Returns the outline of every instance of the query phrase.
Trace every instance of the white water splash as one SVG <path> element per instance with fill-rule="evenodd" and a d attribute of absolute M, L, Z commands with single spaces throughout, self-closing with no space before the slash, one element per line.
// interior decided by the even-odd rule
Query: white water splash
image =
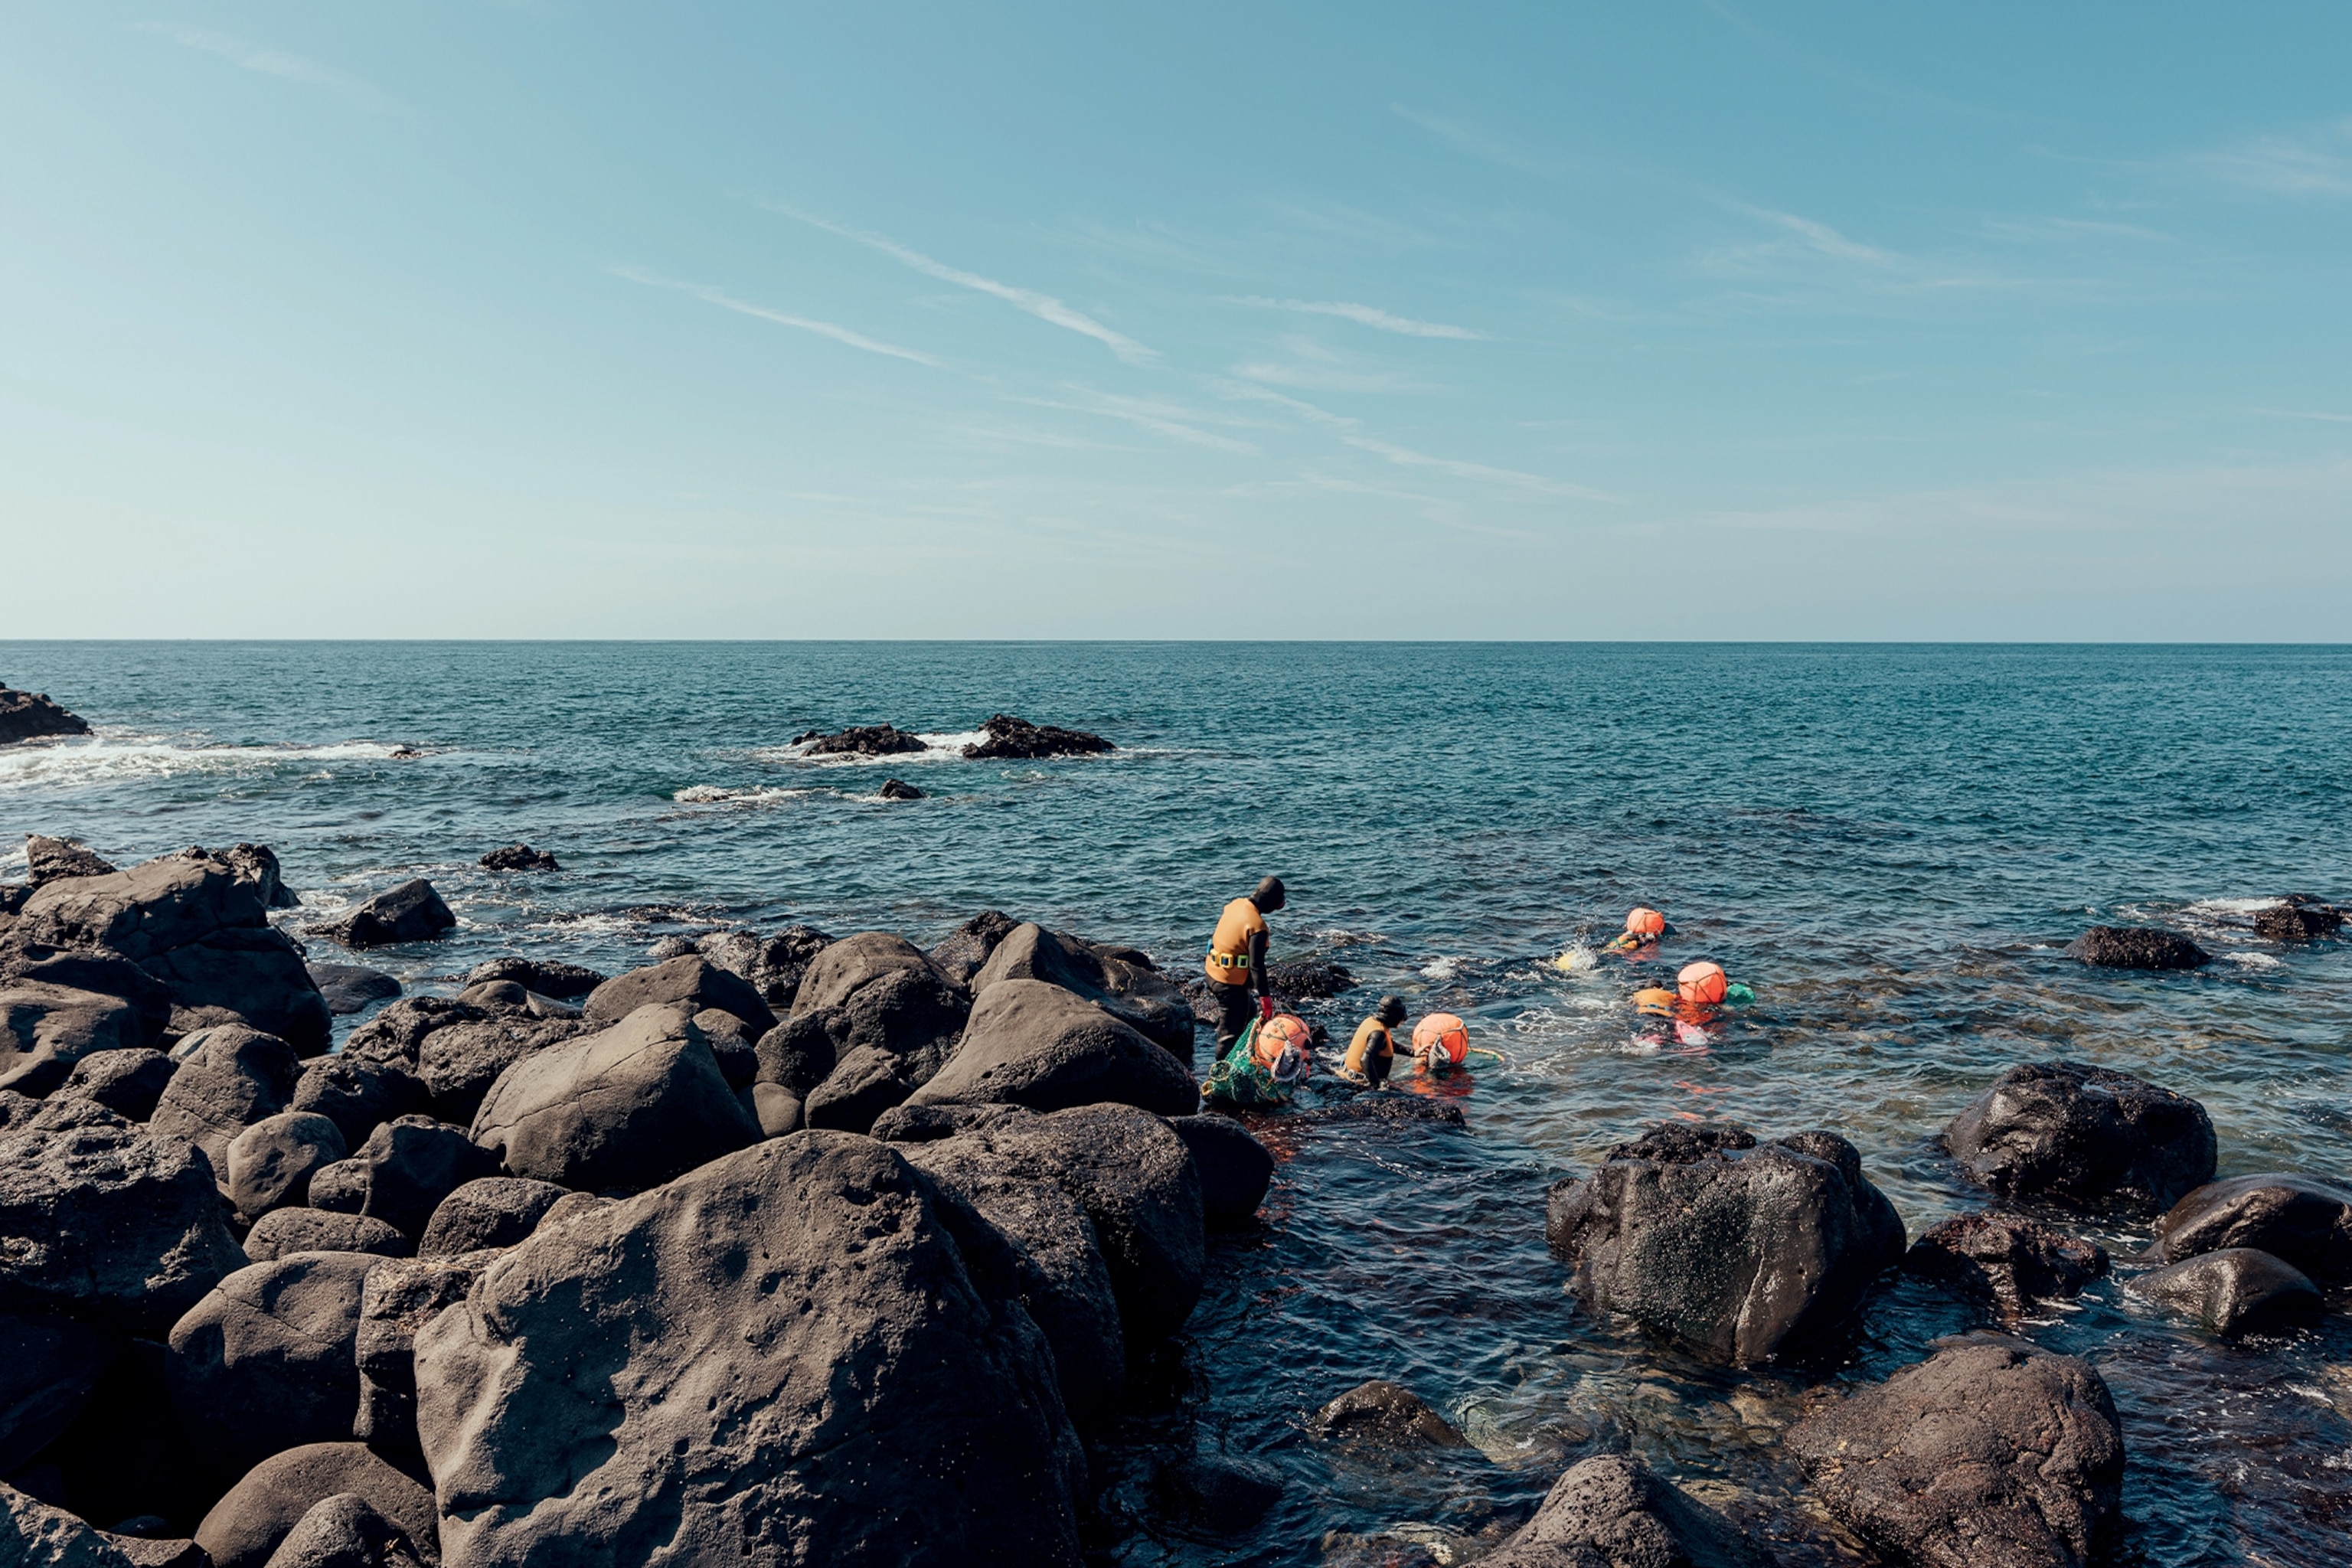
<path fill-rule="evenodd" d="M 0 788 L 81 785 L 121 779 L 163 779 L 184 774 L 230 773 L 299 764 L 315 771 L 320 763 L 385 761 L 416 756 L 413 748 L 362 739 L 320 745 L 228 745 L 144 737 L 99 737 L 82 741 L 69 740 L 0 754 Z"/>

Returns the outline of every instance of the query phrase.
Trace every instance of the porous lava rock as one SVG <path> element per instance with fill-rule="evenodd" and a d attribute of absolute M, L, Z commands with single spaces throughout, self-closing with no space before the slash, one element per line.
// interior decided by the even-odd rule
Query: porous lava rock
<path fill-rule="evenodd" d="M 877 792 L 882 799 L 891 801 L 913 801 L 926 798 L 926 792 L 901 780 L 892 778 L 884 780 Z"/>
<path fill-rule="evenodd" d="M 1192 1156 L 1201 1180 L 1204 1222 L 1211 1231 L 1234 1231 L 1251 1227 L 1275 1173 L 1275 1159 L 1262 1142 L 1237 1121 L 1223 1115 L 1193 1114 L 1170 1118 L 1169 1126 L 1182 1139 Z"/>
<path fill-rule="evenodd" d="M 534 848 L 527 844 L 519 842 L 487 852 L 477 863 L 485 868 L 499 871 L 556 871 L 562 869 L 553 853 Z"/>
<path fill-rule="evenodd" d="M 365 1276 L 381 1260 L 364 1254 L 309 1252 L 249 1266 L 232 1273 L 174 1325 L 170 1335 L 170 1388 L 184 1427 L 222 1475 L 237 1475 L 271 1455 L 299 1445 L 335 1441 L 350 1436 L 360 1393 L 352 1352 Z"/>
<path fill-rule="evenodd" d="M 1000 713 L 992 716 L 981 726 L 985 739 L 964 746 L 962 755 L 969 760 L 1034 760 L 1068 755 L 1095 754 L 1117 750 L 1114 743 L 1097 735 L 1052 725 L 1038 725 L 1017 717 Z"/>
<path fill-rule="evenodd" d="M 387 1257 L 408 1257 L 413 1250 L 413 1241 L 385 1221 L 372 1216 L 307 1207 L 274 1209 L 254 1225 L 245 1239 L 245 1255 L 251 1263 L 272 1261 L 299 1252 L 349 1252 Z"/>
<path fill-rule="evenodd" d="M 583 1009 L 587 1021 L 600 1026 L 616 1023 L 638 1009 L 650 1005 L 683 1005 L 688 1015 L 715 1007 L 733 1014 L 759 1033 L 774 1027 L 778 1021 L 761 995 L 742 977 L 694 954 L 688 954 L 631 972 L 598 985 L 586 998 Z"/>
<path fill-rule="evenodd" d="M 345 1158 L 349 1148 L 336 1122 L 316 1112 L 291 1110 L 268 1117 L 246 1129 L 230 1143 L 224 1191 L 242 1220 L 249 1225 L 275 1209 L 305 1205 L 310 1178 L 320 1168 Z"/>
<path fill-rule="evenodd" d="M 1082 996 L 1045 981 L 1009 978 L 984 987 L 972 1009 L 961 1047 L 944 1068 L 908 1099 L 916 1104 L 1015 1104 L 1044 1112 L 1112 1101 L 1168 1116 L 1190 1114 L 1199 1106 L 1199 1090 L 1188 1069 L 1172 1054 Z"/>
<path fill-rule="evenodd" d="M 567 1001 L 586 996 L 608 978 L 597 971 L 566 963 L 509 955 L 493 959 L 475 965 L 465 978 L 468 986 L 492 981 L 509 980 L 522 985 L 527 991 Z"/>
<path fill-rule="evenodd" d="M 991 910 L 967 921 L 927 952 L 933 964 L 956 984 L 969 990 L 974 978 L 1000 943 L 1021 924 L 1002 911 Z"/>
<path fill-rule="evenodd" d="M 465 1131 L 426 1116 L 409 1114 L 377 1126 L 352 1157 L 320 1168 L 310 1178 L 310 1201 L 314 1207 L 381 1219 L 411 1238 L 419 1236 L 443 1200 L 467 1182 L 497 1173 L 497 1159 L 472 1142 Z"/>
<path fill-rule="evenodd" d="M 2156 928 L 2092 926 L 2065 949 L 2065 954 L 2090 966 L 2152 971 L 2178 971 L 2200 967 L 2211 963 L 2211 955 L 2187 936 Z"/>
<path fill-rule="evenodd" d="M 1667 1122 L 1613 1150 L 1591 1176 L 1555 1184 L 1548 1204 L 1547 1239 L 1553 1253 L 1571 1267 L 1570 1289 L 1590 1311 L 1629 1317 L 1706 1358 L 1739 1367 L 1815 1357 L 1838 1348 L 1875 1278 L 1902 1258 L 1906 1236 L 1891 1205 L 1862 1174 L 1858 1153 L 1836 1134 L 1813 1130 L 1766 1143 L 1735 1125 Z"/>
<path fill-rule="evenodd" d="M 2352 1281 L 2352 1189 L 2306 1175 L 2265 1173 L 2211 1183 L 2187 1194 L 2157 1222 L 2157 1245 L 2168 1263 L 2225 1248 L 2252 1247 L 2280 1258 L 2316 1280 L 2331 1283 Z"/>
<path fill-rule="evenodd" d="M 150 1049 L 112 1050 L 87 1057 L 76 1063 L 60 1093 L 85 1098 L 136 1122 L 149 1119 L 178 1066 L 161 1051 Z"/>
<path fill-rule="evenodd" d="M 914 753 L 929 750 L 929 743 L 917 734 L 887 725 L 855 726 L 830 734 L 814 729 L 795 736 L 790 744 L 807 747 L 807 754 L 874 756 Z"/>
<path fill-rule="evenodd" d="M 488 1248 L 501 1248 L 516 1245 L 531 1234 L 551 1207 L 566 1194 L 566 1189 L 551 1183 L 515 1177 L 478 1177 L 457 1188 L 436 1207 L 417 1247 L 417 1256 L 426 1258 L 454 1257 Z"/>
<path fill-rule="evenodd" d="M 270 846 L 241 841 L 217 852 L 196 845 L 177 852 L 183 858 L 214 860 L 227 867 L 234 876 L 252 889 L 267 909 L 288 909 L 299 907 L 299 898 L 285 885 L 278 858 Z"/>
<path fill-rule="evenodd" d="M 2168 1207 L 2213 1176 L 2217 1145 L 2210 1117 L 2198 1102 L 2132 1075 L 2075 1062 L 2053 1061 L 2014 1065 L 1944 1129 L 1941 1140 L 1969 1177 L 2003 1196 L 2053 1202 L 2086 1209 L 2116 1207 L 2145 1212 Z"/>
<path fill-rule="evenodd" d="M 310 928 L 310 933 L 326 936 L 356 949 L 434 940 L 457 926 L 457 919 L 432 884 L 426 879 L 412 879 L 369 899 L 345 918 Z"/>
<path fill-rule="evenodd" d="M 344 1441 L 302 1445 L 278 1453 L 254 1468 L 214 1506 L 196 1529 L 194 1539 L 209 1554 L 215 1568 L 266 1568 L 273 1552 L 316 1506 L 331 1498 L 355 1494 L 393 1522 L 415 1543 L 426 1564 L 440 1561 L 434 1493 L 360 1443 Z"/>
<path fill-rule="evenodd" d="M 147 1047 L 152 1038 L 135 1007 L 114 996 L 37 982 L 22 981 L 0 985 L 0 1088 L 40 1099 L 60 1088 L 79 1061 L 100 1053 Z"/>
<path fill-rule="evenodd" d="M 1275 996 L 1292 1001 L 1313 1001 L 1331 999 L 1355 988 L 1358 983 L 1349 970 L 1330 960 L 1306 960 L 1268 965 L 1267 980 Z"/>
<path fill-rule="evenodd" d="M 1080 995 L 1169 1050 L 1190 1071 L 1193 1058 L 1195 1024 L 1191 1006 L 1182 992 L 1130 949 L 1113 949 L 1063 933 L 1055 933 L 1033 923 L 1020 926 L 1007 932 L 970 983 L 974 996 L 1003 979 L 1026 979 L 1048 982 Z"/>
<path fill-rule="evenodd" d="M 2307 1276 L 2272 1254 L 2249 1247 L 2230 1247 L 2201 1254 L 2155 1270 L 2132 1282 L 2132 1289 L 2189 1317 L 2219 1336 L 2229 1338 L 2295 1327 L 2315 1320 L 2325 1308 L 2322 1294 Z"/>
<path fill-rule="evenodd" d="M 288 1109 L 317 1112 L 333 1121 L 343 1134 L 347 1147 L 359 1147 L 381 1123 L 424 1110 L 426 1095 L 413 1068 L 413 1062 L 382 1062 L 346 1054 L 304 1061 Z"/>
<path fill-rule="evenodd" d="M 1940 1568 L 2075 1568 L 2102 1557 L 2118 1532 L 2125 1446 L 2112 1395 L 2095 1371 L 2081 1360 L 2042 1352 L 2022 1341 L 1972 1337 L 1944 1347 L 1930 1359 L 1814 1409 L 1786 1434 L 1784 1447 L 1803 1464 L 1829 1510 L 1873 1546 L 1892 1557 Z"/>
<path fill-rule="evenodd" d="M 1431 1447 L 1468 1448 L 1473 1446 L 1453 1424 L 1403 1385 L 1386 1380 L 1371 1380 L 1344 1393 L 1318 1409 L 1311 1424 L 1316 1433 L 1328 1439 L 1391 1447 Z"/>
<path fill-rule="evenodd" d="M 115 875 L 120 868 L 87 848 L 78 840 L 27 834 L 26 846 L 28 880 L 35 888 L 61 879 Z"/>
<path fill-rule="evenodd" d="M 537 1052 L 507 1069 L 487 1095 L 471 1126 L 472 1141 L 498 1159 L 510 1174 L 585 1190 L 634 1190 L 648 1187 L 759 1140 L 759 1126 L 730 1088 L 705 1038 L 682 1006 L 649 1004 L 603 1031 Z"/>
<path fill-rule="evenodd" d="M 460 1255 L 386 1261 L 368 1270 L 354 1342 L 354 1361 L 361 1376 L 360 1399 L 352 1436 L 404 1462 L 422 1463 L 415 1424 L 415 1387 L 413 1352 L 416 1332 L 442 1310 L 464 1299 L 485 1270 L 501 1256 L 499 1250 L 486 1249 Z"/>
<path fill-rule="evenodd" d="M 334 1016 L 346 1016 L 363 1011 L 374 1003 L 398 997 L 404 989 L 397 978 L 383 971 L 360 964 L 311 963 L 305 967 Z"/>
<path fill-rule="evenodd" d="M 2315 941 L 2339 935 L 2344 923 L 2344 912 L 2332 907 L 2312 903 L 2289 902 L 2258 911 L 2252 922 L 2258 935 L 2269 941 L 2296 942 Z"/>
<path fill-rule="evenodd" d="M 82 1520 L 5 1484 L 0 1484 L 0 1560 L 14 1568 L 131 1568 L 131 1561 Z M 19 694 L 0 691 L 0 700 Z M 5 718 L 5 708 L 0 708 L 0 718 Z"/>
<path fill-rule="evenodd" d="M 2012 1324 L 2033 1302 L 2070 1299 L 2109 1271 L 2110 1260 L 2104 1248 L 2021 1215 L 1981 1211 L 1951 1217 L 1928 1229 L 1912 1247 L 1904 1262 L 1907 1270 L 1945 1283 L 1963 1296 L 1989 1306 Z"/>
<path fill-rule="evenodd" d="M 548 1047 L 593 1031 L 593 1026 L 573 1016 L 541 1017 L 528 1008 L 484 1007 L 488 1016 L 454 1023 L 428 1033 L 418 1042 L 415 1074 L 435 1116 L 461 1125 L 470 1121 L 491 1086 L 508 1068 Z M 476 996 L 491 987 L 478 987 L 467 994 Z"/>
<path fill-rule="evenodd" d="M 150 1126 L 157 1132 L 185 1138 L 203 1149 L 218 1180 L 227 1179 L 229 1144 L 248 1127 L 287 1109 L 302 1070 L 292 1047 L 280 1037 L 232 1023 L 205 1029 L 182 1040 L 173 1053 L 180 1063 L 150 1117 Z"/>
<path fill-rule="evenodd" d="M 812 1131 L 745 1149 L 631 1200 L 542 1230 L 495 1265 L 461 1305 L 431 1320 L 415 1340 L 419 1432 L 437 1488 L 447 1558 L 477 1568 L 551 1561 L 725 1561 L 751 1564 L 869 1562 L 982 1568 L 1075 1568 L 1084 1459 L 1062 1408 L 1045 1340 L 1010 1292 L 1010 1251 L 985 1224 L 951 1221 L 938 1191 L 887 1145 L 854 1135 Z"/>
<path fill-rule="evenodd" d="M 1478 1560 L 1489 1568 L 1769 1568 L 1775 1559 L 1729 1520 L 1696 1500 L 1629 1455 L 1607 1455 L 1589 1458 L 1570 1468 L 1557 1480 L 1533 1517 L 1492 1553 Z"/>
<path fill-rule="evenodd" d="M 0 745 L 28 740 L 90 733 L 88 722 L 53 701 L 47 695 L 13 689 L 0 684 Z"/>
<path fill-rule="evenodd" d="M 750 931 L 716 933 L 698 939 L 694 948 L 712 963 L 744 979 L 779 1016 L 792 1008 L 805 973 L 815 956 L 837 940 L 824 931 L 804 924 L 787 925 L 765 939 Z"/>

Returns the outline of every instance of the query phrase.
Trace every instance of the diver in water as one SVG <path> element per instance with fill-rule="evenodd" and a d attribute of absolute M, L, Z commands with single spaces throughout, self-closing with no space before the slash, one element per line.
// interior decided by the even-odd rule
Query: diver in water
<path fill-rule="evenodd" d="M 1447 1013 L 1425 1015 L 1415 1026 L 1411 1038 L 1416 1074 L 1426 1077 L 1442 1076 L 1464 1070 L 1472 1049 L 1468 1043 L 1466 1024 L 1459 1016 Z"/>
<path fill-rule="evenodd" d="M 1344 1058 L 1339 1074 L 1349 1080 L 1376 1089 L 1386 1087 L 1396 1050 L 1392 1031 L 1405 1020 L 1406 1007 L 1402 997 L 1391 994 L 1381 998 L 1374 1014 L 1359 1023 Z"/>
<path fill-rule="evenodd" d="M 1631 999 L 1637 1014 L 1674 1020 L 1676 1038 L 1685 1045 L 1704 1045 L 1712 1038 L 1707 1026 L 1717 1020 L 1724 1006 L 1744 1005 L 1754 1001 L 1754 991 L 1747 984 L 1730 981 L 1723 968 L 1713 962 L 1700 961 L 1684 966 L 1677 975 L 1675 990 L 1654 985 L 1636 992 Z M 1652 1043 L 1661 1043 L 1659 1037 L 1641 1037 Z"/>
<path fill-rule="evenodd" d="M 1636 952 L 1654 946 L 1664 936 L 1677 934 L 1660 911 L 1645 907 L 1638 907 L 1628 912 L 1623 931 L 1604 946 L 1603 951 L 1610 952 Z"/>

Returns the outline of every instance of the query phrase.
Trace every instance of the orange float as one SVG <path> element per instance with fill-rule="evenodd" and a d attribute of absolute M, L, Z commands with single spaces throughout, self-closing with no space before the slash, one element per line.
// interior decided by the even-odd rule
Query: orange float
<path fill-rule="evenodd" d="M 1413 1027 L 1412 1041 L 1415 1057 L 1425 1070 L 1460 1068 L 1466 1060 L 1469 1049 L 1466 1026 L 1461 1018 L 1451 1014 L 1438 1013 L 1424 1016 Z"/>
<path fill-rule="evenodd" d="M 1703 961 L 1685 965 L 1677 975 L 1678 996 L 1683 1002 L 1696 1005 L 1717 1005 L 1725 1001 L 1728 987 L 1727 976 L 1719 964 Z"/>
<path fill-rule="evenodd" d="M 1277 1084 L 1295 1085 L 1305 1081 L 1313 1069 L 1313 1051 L 1310 1027 L 1305 1021 L 1291 1014 L 1277 1014 L 1258 1025 L 1252 1045 L 1252 1057 Z"/>
<path fill-rule="evenodd" d="M 1624 930 L 1626 934 L 1643 938 L 1654 938 L 1664 934 L 1667 922 L 1660 911 L 1644 907 L 1637 907 L 1627 914 Z"/>

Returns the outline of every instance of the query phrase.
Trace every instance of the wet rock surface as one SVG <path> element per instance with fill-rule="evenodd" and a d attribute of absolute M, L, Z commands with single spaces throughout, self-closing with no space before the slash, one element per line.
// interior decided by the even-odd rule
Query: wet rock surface
<path fill-rule="evenodd" d="M 2284 942 L 2305 942 L 2340 936 L 2346 920 L 2343 910 L 2307 900 L 2292 900 L 2257 912 L 2252 921 L 2256 933 L 2267 941 Z"/>
<path fill-rule="evenodd" d="M 2210 1119 L 2198 1102 L 2132 1075 L 2074 1062 L 2055 1061 L 2013 1066 L 1944 1129 L 1943 1142 L 1970 1177 L 1999 1194 L 2087 1208 L 2118 1207 L 2148 1211 L 2165 1209 L 2213 1177 L 2217 1146 Z"/>
<path fill-rule="evenodd" d="M 1988 1306 L 2012 1325 L 2033 1303 L 2070 1299 L 2109 1271 L 2110 1260 L 2105 1249 L 2025 1216 L 2012 1214 L 1979 1212 L 1948 1218 L 1924 1233 L 1906 1255 L 1904 1266 L 1912 1272 L 1941 1281 L 1961 1295 Z"/>
<path fill-rule="evenodd" d="M 1190 1150 L 1200 1175 L 1205 1224 L 1213 1231 L 1243 1230 L 1254 1225 L 1276 1168 L 1273 1154 L 1247 1129 L 1230 1118 L 1211 1113 L 1171 1117 L 1169 1124 Z"/>
<path fill-rule="evenodd" d="M 793 737 L 792 745 L 807 747 L 807 754 L 877 756 L 912 753 L 929 750 L 929 743 L 919 735 L 887 725 L 856 726 L 831 733 L 812 730 Z"/>
<path fill-rule="evenodd" d="M 311 962 L 305 967 L 334 1016 L 345 1016 L 361 1012 L 373 1004 L 399 996 L 403 990 L 401 983 L 390 973 L 362 965 Z"/>
<path fill-rule="evenodd" d="M 1482 1561 L 1495 1568 L 1769 1568 L 1775 1559 L 1736 1525 L 1654 1473 L 1640 1458 L 1605 1455 L 1581 1461 L 1560 1477 L 1528 1521 Z"/>
<path fill-rule="evenodd" d="M 2352 1282 L 2352 1188 L 2293 1173 L 2241 1176 L 2207 1184 L 2187 1194 L 2157 1223 L 2158 1250 L 2170 1263 L 2222 1248 L 2251 1247 L 2275 1256 L 2315 1279 L 2330 1283 Z"/>
<path fill-rule="evenodd" d="M 2229 1247 L 2205 1253 L 2155 1270 L 2131 1282 L 2133 1289 L 2227 1339 L 2251 1332 L 2278 1332 L 2310 1322 L 2319 1317 L 2326 1304 L 2317 1287 L 2304 1273 L 2268 1253 L 2247 1247 Z"/>
<path fill-rule="evenodd" d="M 1332 1399 L 1317 1412 L 1311 1424 L 1317 1434 L 1328 1439 L 1396 1447 L 1471 1447 L 1468 1439 L 1450 1422 L 1405 1386 L 1387 1380 L 1371 1380 Z"/>
<path fill-rule="evenodd" d="M 2212 962 L 2210 954 L 2190 939 L 2179 933 L 2152 928 L 2094 926 L 2067 947 L 2065 954 L 2090 966 L 2155 971 L 2176 971 L 2201 967 Z"/>
<path fill-rule="evenodd" d="M 891 801 L 913 801 L 927 798 L 926 792 L 902 780 L 892 778 L 884 780 L 877 792 L 881 798 Z"/>
<path fill-rule="evenodd" d="M 344 919 L 309 928 L 313 933 L 332 938 L 350 947 L 365 948 L 433 940 L 457 926 L 457 919 L 430 882 L 423 879 L 412 879 L 367 900 Z"/>
<path fill-rule="evenodd" d="M 965 745 L 961 754 L 968 760 L 1034 760 L 1067 755 L 1097 754 L 1116 750 L 1114 743 L 1097 735 L 1052 725 L 1038 725 L 1014 716 L 996 713 L 982 725 L 984 740 Z"/>
<path fill-rule="evenodd" d="M 90 733 L 89 722 L 53 701 L 47 695 L 13 689 L 0 684 L 0 745 L 25 741 Z"/>
<path fill-rule="evenodd" d="M 556 857 L 551 853 L 520 842 L 488 852 L 479 858 L 478 864 L 488 869 L 501 871 L 536 871 L 553 872 L 561 869 Z"/>

